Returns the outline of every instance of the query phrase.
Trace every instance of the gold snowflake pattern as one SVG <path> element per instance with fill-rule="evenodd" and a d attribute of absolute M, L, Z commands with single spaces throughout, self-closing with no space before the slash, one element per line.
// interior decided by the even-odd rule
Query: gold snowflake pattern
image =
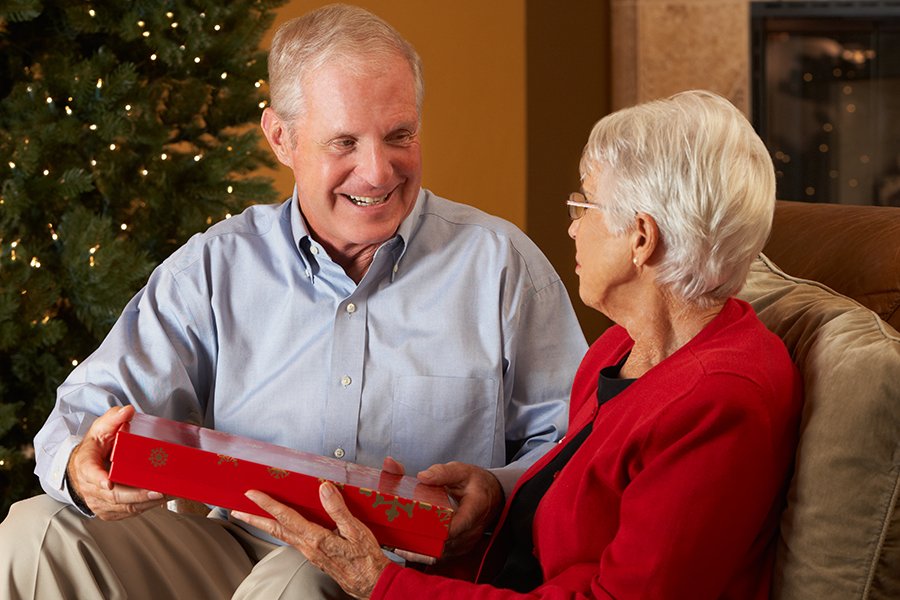
<path fill-rule="evenodd" d="M 267 467 L 267 470 L 270 475 L 276 479 L 282 479 L 286 477 L 290 474 L 289 471 L 283 469 L 271 467 Z"/>
<path fill-rule="evenodd" d="M 148 459 L 154 467 L 164 466 L 167 463 L 168 455 L 162 447 L 158 448 L 152 449 L 150 455 Z"/>
<path fill-rule="evenodd" d="M 225 455 L 217 454 L 219 460 L 217 464 L 220 465 L 224 463 L 232 464 L 236 466 L 238 464 L 236 458 L 230 457 Z"/>
<path fill-rule="evenodd" d="M 410 518 L 413 518 L 413 510 L 416 503 L 414 502 L 407 505 L 402 504 L 397 497 L 393 497 L 389 500 L 380 493 L 376 493 L 373 508 L 383 505 L 387 505 L 388 507 L 385 513 L 389 522 L 391 522 L 400 515 L 400 509 Z"/>

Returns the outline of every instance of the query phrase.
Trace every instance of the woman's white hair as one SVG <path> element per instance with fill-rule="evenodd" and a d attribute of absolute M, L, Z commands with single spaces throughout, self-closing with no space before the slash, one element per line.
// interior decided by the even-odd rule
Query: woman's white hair
<path fill-rule="evenodd" d="M 306 111 L 306 99 L 304 87 L 307 78 L 332 59 L 341 58 L 348 70 L 360 72 L 386 64 L 397 56 L 407 59 L 414 78 L 417 110 L 420 118 L 424 91 L 424 82 L 421 59 L 413 47 L 389 24 L 362 8 L 343 4 L 333 4 L 321 8 L 281 25 L 275 33 L 268 58 L 269 83 L 271 106 L 280 119 L 290 126 Z"/>
<path fill-rule="evenodd" d="M 605 196 L 597 201 L 609 207 L 607 223 L 615 236 L 632 230 L 636 213 L 652 215 L 659 229 L 663 249 L 657 282 L 686 300 L 708 307 L 740 292 L 754 258 L 761 251 L 770 233 L 775 203 L 775 169 L 767 149 L 743 114 L 724 98 L 707 91 L 691 91 L 617 111 L 598 122 L 593 129 L 579 165 L 583 181 L 589 174 L 602 172 Z"/>

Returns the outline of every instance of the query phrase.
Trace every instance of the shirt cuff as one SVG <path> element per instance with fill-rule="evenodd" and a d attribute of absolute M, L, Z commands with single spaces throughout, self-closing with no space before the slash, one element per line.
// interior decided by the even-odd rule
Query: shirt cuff
<path fill-rule="evenodd" d="M 74 499 L 67 484 L 66 470 L 72 451 L 84 440 L 83 436 L 69 435 L 60 445 L 56 452 L 47 475 L 48 493 L 57 500 L 76 506 L 81 512 L 87 516 L 94 516 L 90 509 L 86 512 Z"/>
<path fill-rule="evenodd" d="M 514 463 L 503 467 L 488 469 L 497 479 L 500 484 L 504 494 L 504 503 L 511 495 L 519 479 L 524 473 L 526 469 L 518 466 Z"/>

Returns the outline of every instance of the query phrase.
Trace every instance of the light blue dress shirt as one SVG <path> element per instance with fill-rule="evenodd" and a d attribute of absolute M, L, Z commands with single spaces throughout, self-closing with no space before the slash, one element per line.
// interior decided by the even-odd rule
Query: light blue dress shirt
<path fill-rule="evenodd" d="M 520 230 L 503 220 L 421 190 L 416 205 L 393 238 L 380 246 L 365 276 L 357 286 L 308 234 L 296 196 L 280 205 L 254 206 L 194 237 L 153 272 L 146 287 L 132 299 L 99 349 L 80 364 L 59 389 L 56 407 L 35 440 L 38 475 L 46 492 L 61 501 L 71 501 L 63 480 L 68 457 L 98 415 L 115 405 L 134 404 L 139 411 L 378 468 L 388 455 L 401 462 L 411 475 L 436 463 L 458 460 L 493 469 L 508 495 L 521 472 L 565 434 L 570 386 L 587 346 L 563 285 L 545 257 Z M 515 463 L 507 467 L 507 441 L 520 446 Z"/>

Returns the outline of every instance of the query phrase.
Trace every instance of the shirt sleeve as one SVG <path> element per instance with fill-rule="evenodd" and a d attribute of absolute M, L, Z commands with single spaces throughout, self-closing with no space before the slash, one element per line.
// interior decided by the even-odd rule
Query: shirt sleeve
<path fill-rule="evenodd" d="M 521 474 L 562 439 L 567 430 L 569 402 L 575 374 L 587 350 L 586 342 L 565 288 L 557 276 L 552 281 L 534 292 L 511 317 L 507 345 L 508 368 L 504 382 L 505 393 L 508 399 L 506 410 L 506 445 L 514 450 L 511 454 L 511 463 L 505 467 L 492 470 L 501 482 L 507 497 Z"/>
<path fill-rule="evenodd" d="M 201 396 L 209 384 L 208 338 L 203 335 L 206 328 L 194 316 L 194 311 L 184 301 L 170 272 L 164 266 L 157 269 L 147 286 L 132 299 L 99 348 L 76 368 L 58 390 L 56 406 L 35 438 L 36 472 L 47 494 L 60 501 L 72 503 L 64 482 L 65 469 L 72 451 L 87 433 L 93 421 L 111 407 L 132 404 L 139 410 L 173 420 L 202 422 Z"/>

